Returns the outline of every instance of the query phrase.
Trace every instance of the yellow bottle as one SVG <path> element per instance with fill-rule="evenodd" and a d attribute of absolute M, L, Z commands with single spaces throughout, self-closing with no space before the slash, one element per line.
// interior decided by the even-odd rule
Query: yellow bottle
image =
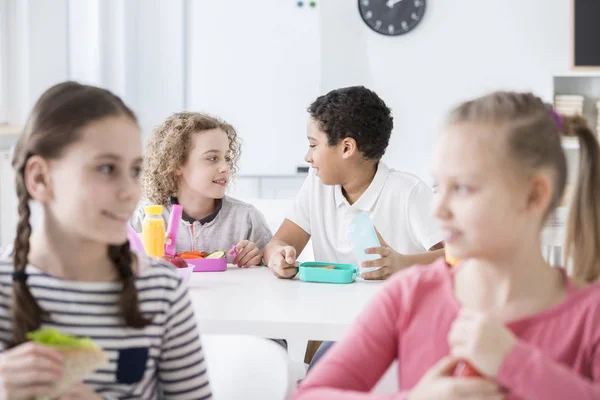
<path fill-rule="evenodd" d="M 146 252 L 150 257 L 161 258 L 165 255 L 164 249 L 165 243 L 165 223 L 162 217 L 162 206 L 158 205 L 152 205 L 144 207 L 145 217 L 142 226 L 142 241 Z"/>

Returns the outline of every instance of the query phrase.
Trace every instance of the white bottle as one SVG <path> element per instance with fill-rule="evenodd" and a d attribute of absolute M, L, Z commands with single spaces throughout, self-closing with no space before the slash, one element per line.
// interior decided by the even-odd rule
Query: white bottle
<path fill-rule="evenodd" d="M 378 259 L 381 256 L 377 254 L 366 254 L 365 249 L 372 248 L 382 247 L 377 236 L 374 226 L 368 213 L 361 211 L 354 214 L 350 223 L 348 224 L 347 231 L 354 254 L 357 261 L 358 272 L 361 274 L 367 272 L 375 271 L 381 267 L 374 267 L 364 268 L 360 266 L 364 262 Z"/>

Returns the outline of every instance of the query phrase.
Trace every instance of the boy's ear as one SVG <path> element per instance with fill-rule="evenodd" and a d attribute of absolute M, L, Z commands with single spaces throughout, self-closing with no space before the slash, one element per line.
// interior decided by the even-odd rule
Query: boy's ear
<path fill-rule="evenodd" d="M 343 152 L 343 158 L 346 159 L 350 158 L 358 152 L 357 144 L 354 138 L 346 137 L 340 142 Z"/>

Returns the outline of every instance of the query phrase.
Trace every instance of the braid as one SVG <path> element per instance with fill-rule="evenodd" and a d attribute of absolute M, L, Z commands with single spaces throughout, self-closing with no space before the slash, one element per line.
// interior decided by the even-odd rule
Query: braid
<path fill-rule="evenodd" d="M 109 246 L 108 251 L 109 257 L 115 266 L 123 285 L 119 300 L 120 309 L 127 326 L 139 329 L 144 327 L 150 324 L 150 320 L 144 317 L 140 309 L 137 289 L 135 285 L 135 277 L 132 270 L 132 254 L 130 250 L 129 241 L 124 244 L 119 246 Z"/>
<path fill-rule="evenodd" d="M 30 246 L 29 241 L 31 233 L 29 195 L 24 182 L 24 173 L 23 168 L 17 172 L 16 181 L 16 189 L 19 201 L 18 208 L 19 220 L 17 226 L 17 235 L 14 242 L 14 262 L 15 272 L 13 276 L 13 293 L 11 310 L 12 312 L 12 341 L 11 346 L 15 346 L 25 342 L 27 332 L 40 328 L 43 311 L 33 296 L 26 282 L 27 277 L 25 270 L 28 263 L 28 257 Z"/>

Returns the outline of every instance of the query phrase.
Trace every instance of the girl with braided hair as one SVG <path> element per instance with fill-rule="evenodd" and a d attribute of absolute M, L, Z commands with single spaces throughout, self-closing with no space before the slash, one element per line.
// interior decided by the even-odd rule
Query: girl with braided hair
<path fill-rule="evenodd" d="M 142 161 L 140 130 L 135 115 L 117 96 L 106 90 L 72 82 L 65 82 L 49 88 L 35 104 L 14 153 L 19 218 L 12 260 L 0 263 L 0 399 L 26 399 L 43 396 L 67 373 L 63 357 L 53 349 L 26 341 L 27 333 L 40 328 L 53 328 L 70 335 L 90 337 L 105 351 L 108 363 L 71 388 L 66 397 L 80 399 L 154 398 L 206 399 L 211 397 L 201 344 L 187 290 L 175 270 L 163 262 L 132 253 L 127 242 L 127 224 L 139 200 L 141 189 L 139 178 Z M 30 218 L 30 202 L 38 203 L 42 210 L 41 222 L 32 229 Z"/>

